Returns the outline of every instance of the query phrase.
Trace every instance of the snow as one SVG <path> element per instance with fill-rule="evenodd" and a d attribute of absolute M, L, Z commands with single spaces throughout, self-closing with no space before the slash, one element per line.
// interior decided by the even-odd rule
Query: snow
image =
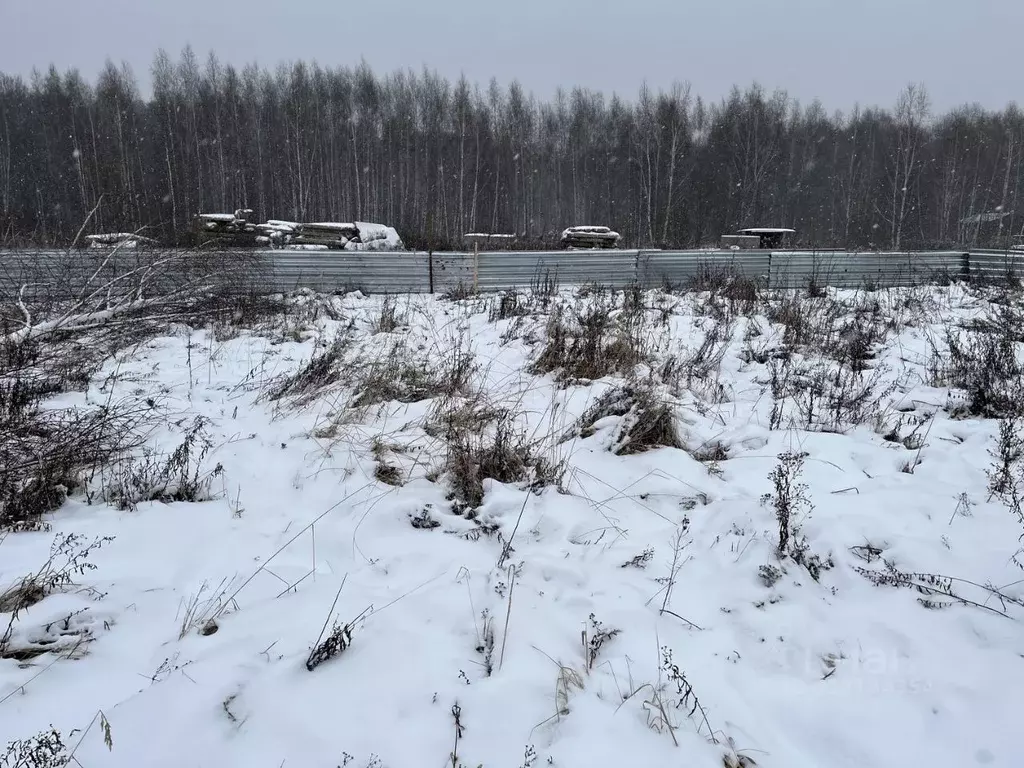
<path fill-rule="evenodd" d="M 356 228 L 354 224 L 350 223 L 326 222 L 318 222 L 301 225 L 305 227 L 315 228 L 323 230 L 328 230 L 346 232 L 350 231 Z"/>
<path fill-rule="evenodd" d="M 156 244 L 156 240 L 133 233 L 98 233 L 84 236 L 90 248 L 109 248 L 116 247 L 124 249 L 131 249 L 136 248 L 141 244 L 152 245 Z"/>
<path fill-rule="evenodd" d="M 561 239 L 564 242 L 568 240 L 577 240 L 584 243 L 603 241 L 618 241 L 620 237 L 619 233 L 611 230 L 607 227 L 601 226 L 596 226 L 585 225 L 579 226 L 569 227 L 562 232 Z"/>
<path fill-rule="evenodd" d="M 13 643 L 66 650 L 86 638 L 70 660 L 49 652 L 24 663 L 0 659 L 0 744 L 55 726 L 86 731 L 72 738 L 80 764 L 111 766 L 333 766 L 407 768 L 450 764 L 456 704 L 464 728 L 457 751 L 465 766 L 521 766 L 529 744 L 539 766 L 721 766 L 729 744 L 764 768 L 1019 765 L 1017 694 L 1024 685 L 1024 643 L 1017 605 L 1002 606 L 1014 619 L 964 605 L 928 611 L 912 590 L 875 587 L 854 568 L 875 569 L 850 551 L 869 542 L 906 570 L 942 573 L 1024 594 L 1012 562 L 1020 531 L 1008 511 L 987 498 L 985 473 L 997 425 L 993 421 L 953 418 L 942 409 L 960 393 L 926 385 L 933 344 L 955 318 L 976 317 L 985 306 L 960 287 L 879 293 L 883 312 L 924 305 L 922 319 L 891 336 L 872 363 L 892 388 L 881 409 L 890 418 L 933 418 L 913 474 L 900 469 L 915 453 L 862 425 L 842 433 L 768 428 L 772 397 L 764 392 L 770 365 L 745 361 L 744 348 L 773 349 L 782 332 L 764 319 L 737 318 L 715 383 L 667 395 L 688 451 L 717 442 L 728 447 L 728 459 L 709 466 L 676 447 L 619 457 L 608 450 L 622 417 L 607 416 L 588 435 L 558 441 L 615 378 L 568 386 L 529 372 L 547 317 L 489 321 L 487 300 L 455 303 L 424 295 L 396 299 L 403 321 L 393 333 L 376 333 L 374 323 L 389 297 L 297 295 L 280 332 L 223 339 L 181 326 L 108 364 L 83 392 L 56 397 L 63 406 L 155 396 L 168 417 L 149 447 L 169 453 L 196 415 L 208 419 L 212 447 L 205 464 L 223 466 L 205 503 L 145 503 L 128 512 L 73 496 L 51 519 L 52 533 L 14 533 L 0 540 L 0 591 L 44 562 L 55 534 L 116 537 L 89 558 L 96 568 L 21 614 L 14 623 Z M 489 481 L 477 523 L 452 513 L 443 483 L 430 480 L 444 448 L 421 427 L 431 402 L 342 411 L 348 394 L 340 383 L 295 409 L 263 398 L 278 377 L 298 370 L 318 350 L 346 333 L 345 366 L 372 361 L 395 342 L 429 363 L 469 345 L 479 367 L 474 381 L 491 403 L 511 410 L 551 459 L 568 462 L 565 494 Z M 815 508 L 802 524 L 813 550 L 836 561 L 818 583 L 791 561 L 771 588 L 759 581 L 759 566 L 777 566 L 774 513 L 760 501 L 779 452 L 807 451 L 802 481 Z M 704 299 L 646 294 L 657 362 L 697 351 L 711 323 Z M 687 704 L 668 710 L 676 729 L 657 733 L 649 683 L 676 697 L 658 648 L 668 648 L 695 691 L 718 744 Z M 304 663 L 328 616 L 357 621 L 350 647 L 310 672 Z M 621 633 L 604 644 L 590 669 L 580 642 L 591 616 Z M 658 615 L 683 516 L 690 521 L 668 613 Z M 407 480 L 396 488 L 375 479 L 375 454 L 385 450 Z M 477 651 L 486 609 L 496 638 L 491 677 Z M 424 512 L 441 524 L 431 531 L 409 524 Z M 99 712 L 110 723 L 111 747 L 94 724 Z M 472 534 L 482 523 L 499 525 L 501 536 Z M 652 548 L 647 568 L 622 566 Z M 955 512 L 962 493 L 973 502 L 971 516 Z M 195 630 L 216 614 L 216 632 L 205 636 Z M 185 622 L 186 607 L 198 599 L 196 622 Z"/>
<path fill-rule="evenodd" d="M 89 247 L 95 249 L 110 249 L 116 246 L 125 249 L 132 249 L 137 248 L 139 244 L 139 240 L 135 239 L 128 239 L 113 242 L 101 240 L 90 240 Z"/>
<path fill-rule="evenodd" d="M 199 214 L 199 218 L 208 222 L 226 222 L 230 223 L 237 220 L 236 214 L 224 213 L 205 213 L 203 214 Z"/>
<path fill-rule="evenodd" d="M 570 227 L 563 231 L 563 237 L 569 234 L 579 233 L 580 234 L 596 234 L 613 235 L 617 234 L 605 226 L 580 225 L 576 226 Z"/>
<path fill-rule="evenodd" d="M 100 234 L 94 234 L 86 235 L 85 238 L 92 241 L 105 242 L 115 242 L 128 239 L 135 239 L 141 236 L 134 233 L 102 233 Z"/>

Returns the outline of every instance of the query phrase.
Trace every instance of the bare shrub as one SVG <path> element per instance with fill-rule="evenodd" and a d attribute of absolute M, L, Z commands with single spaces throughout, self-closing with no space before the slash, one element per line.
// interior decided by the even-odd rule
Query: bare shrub
<path fill-rule="evenodd" d="M 374 477 L 383 484 L 391 486 L 400 486 L 403 482 L 403 474 L 400 468 L 389 461 L 387 457 L 390 448 L 381 438 L 374 438 L 371 448 L 375 461 Z"/>
<path fill-rule="evenodd" d="M 989 498 L 998 498 L 1020 525 L 1024 529 L 1024 462 L 1024 438 L 1021 434 L 1019 424 L 1016 419 L 1006 419 L 999 422 L 999 436 L 996 450 L 989 452 L 994 462 L 987 471 Z M 1013 556 L 1014 563 L 1024 571 L 1024 559 L 1020 556 L 1024 550 L 1019 547 Z M 1024 531 L 1018 539 L 1018 544 L 1024 541 Z"/>
<path fill-rule="evenodd" d="M 491 302 L 488 313 L 488 321 L 492 323 L 504 320 L 522 317 L 529 315 L 531 311 L 529 298 L 518 290 L 511 290 L 503 291 Z"/>
<path fill-rule="evenodd" d="M 31 738 L 11 741 L 7 746 L 4 754 L 0 756 L 0 768 L 65 768 L 73 758 L 68 753 L 61 733 L 51 726 L 49 730 L 42 731 Z"/>
<path fill-rule="evenodd" d="M 867 362 L 876 356 L 877 348 L 887 337 L 889 333 L 893 329 L 891 320 L 885 316 L 880 303 L 875 299 L 865 301 L 853 307 L 853 316 L 839 324 L 836 333 L 838 343 L 833 354 L 839 363 L 848 367 L 855 372 L 863 371 L 867 366 Z"/>
<path fill-rule="evenodd" d="M 778 567 L 767 564 L 762 564 L 758 570 L 758 576 L 764 586 L 771 589 L 782 577 L 783 573 Z"/>
<path fill-rule="evenodd" d="M 506 411 L 499 413 L 493 429 L 472 433 L 463 432 L 450 434 L 444 468 L 448 481 L 450 498 L 462 508 L 472 510 L 481 506 L 484 496 L 483 480 L 490 479 L 507 484 L 528 483 L 533 490 L 560 483 L 564 468 L 560 463 L 553 463 L 539 453 L 536 443 L 528 439 L 525 433 L 516 427 L 514 414 Z"/>
<path fill-rule="evenodd" d="M 428 504 L 420 513 L 414 516 L 410 514 L 410 523 L 413 528 L 424 530 L 432 530 L 441 526 L 441 523 L 430 514 L 432 506 Z"/>
<path fill-rule="evenodd" d="M 610 449 L 618 455 L 629 455 L 641 453 L 659 447 L 683 448 L 676 426 L 673 405 L 659 398 L 653 382 L 632 380 L 627 383 L 607 390 L 583 413 L 570 433 L 586 438 L 593 434 L 595 423 L 609 417 L 621 417 Z"/>
<path fill-rule="evenodd" d="M 339 338 L 324 349 L 316 353 L 301 367 L 294 373 L 281 378 L 271 386 L 267 396 L 270 401 L 277 401 L 287 398 L 292 398 L 297 406 L 306 404 L 340 381 L 342 377 L 341 369 L 348 344 L 347 340 Z"/>
<path fill-rule="evenodd" d="M 467 300 L 477 294 L 472 285 L 460 281 L 459 283 L 441 295 L 444 300 L 457 302 Z"/>
<path fill-rule="evenodd" d="M 714 322 L 705 333 L 700 345 L 695 350 L 684 350 L 681 354 L 669 356 L 659 369 L 659 375 L 675 394 L 680 394 L 686 389 L 705 402 L 721 403 L 725 401 L 726 391 L 718 379 L 721 366 L 730 346 L 734 327 L 729 321 Z"/>
<path fill-rule="evenodd" d="M 800 481 L 806 453 L 786 452 L 779 455 L 779 463 L 768 476 L 773 485 L 773 492 L 762 496 L 762 502 L 771 505 L 775 513 L 778 524 L 778 552 L 781 557 L 788 555 L 790 542 L 796 524 L 794 518 L 810 512 L 814 507 L 806 496 L 807 486 Z"/>
<path fill-rule="evenodd" d="M 972 607 L 1006 617 L 1010 617 L 1010 606 L 1024 609 L 1024 600 L 992 584 L 979 584 L 970 580 L 931 573 L 901 571 L 892 560 L 883 560 L 883 569 L 877 570 L 855 566 L 856 571 L 876 586 L 913 589 L 920 595 L 917 599 L 922 606 L 931 609 L 939 609 L 955 604 Z"/>
<path fill-rule="evenodd" d="M 660 447 L 683 448 L 682 442 L 679 437 L 672 406 L 668 403 L 656 401 L 650 392 L 641 392 L 632 409 L 624 418 L 623 422 L 614 452 L 618 455 L 632 455 Z"/>
<path fill-rule="evenodd" d="M 0 383 L 0 528 L 25 529 L 38 526 L 43 515 L 61 506 L 70 492 L 80 486 L 83 474 L 106 465 L 141 444 L 149 424 L 154 417 L 154 404 L 150 401 L 127 400 L 84 410 L 70 409 L 42 409 L 41 404 L 42 393 L 16 380 L 11 383 Z"/>
<path fill-rule="evenodd" d="M 0 289 L 13 299 L 11 304 L 0 307 L 0 527 L 21 528 L 39 525 L 40 516 L 58 507 L 88 472 L 94 473 L 139 446 L 158 413 L 154 399 L 111 401 L 103 405 L 69 409 L 42 408 L 43 400 L 51 394 L 84 388 L 108 356 L 167 331 L 169 323 L 215 324 L 244 323 L 265 316 L 273 302 L 253 298 L 248 281 L 260 270 L 256 260 L 183 252 L 124 252 L 119 247 L 100 254 L 71 251 L 59 258 L 42 259 L 23 274 L 0 263 Z"/>
<path fill-rule="evenodd" d="M 0 290 L 17 296 L 18 315 L 7 319 L 20 327 L 9 335 L 18 341 L 84 334 L 134 336 L 166 325 L 169 320 L 193 320 L 227 308 L 230 296 L 253 295 L 252 287 L 259 284 L 264 263 L 255 258 L 240 259 L 237 255 L 181 251 L 128 251 L 118 247 L 102 253 L 68 251 L 58 259 L 48 258 L 29 266 L 27 275 L 10 273 L 0 265 Z"/>
<path fill-rule="evenodd" d="M 655 553 L 653 548 L 647 547 L 640 553 L 620 565 L 621 568 L 630 568 L 645 569 L 653 559 Z"/>
<path fill-rule="evenodd" d="M 288 313 L 288 304 L 283 295 L 266 295 L 253 291 L 240 294 L 213 294 L 202 297 L 197 304 L 197 317 L 209 315 L 215 341 L 226 341 L 237 337 L 241 332 L 246 330 L 263 335 L 270 335 L 279 329 L 280 320 Z"/>
<path fill-rule="evenodd" d="M 104 502 L 112 504 L 123 510 L 136 510 L 139 504 L 147 501 L 174 502 L 198 502 L 211 500 L 211 482 L 224 471 L 219 463 L 210 470 L 204 470 L 203 464 L 212 444 L 206 432 L 206 420 L 198 416 L 186 431 L 182 442 L 166 457 L 146 451 L 141 457 L 130 456 L 119 461 L 111 472 L 105 469 L 100 472 L 100 496 Z"/>
<path fill-rule="evenodd" d="M 314 643 L 306 660 L 306 669 L 311 672 L 324 663 L 334 658 L 348 649 L 352 645 L 354 631 L 372 608 L 367 608 L 355 618 L 350 621 L 342 623 L 335 618 L 335 610 L 339 598 L 347 580 L 347 575 L 342 581 L 317 639 Z M 332 627 L 328 633 L 328 626 Z"/>
<path fill-rule="evenodd" d="M 559 284 L 557 271 L 553 272 L 548 268 L 543 268 L 539 264 L 531 280 L 530 289 L 532 295 L 541 299 L 542 303 L 546 306 L 548 300 L 556 296 L 559 290 Z"/>
<path fill-rule="evenodd" d="M 683 712 L 685 717 L 694 723 L 697 731 L 717 745 L 718 739 L 708 720 L 706 712 L 686 674 L 673 660 L 673 651 L 666 646 L 659 648 L 660 656 L 657 682 L 641 685 L 624 696 L 624 703 L 643 693 L 645 697 L 643 704 L 647 715 L 648 726 L 657 733 L 667 732 L 675 745 L 680 746 L 675 732 L 682 726 L 676 720 L 676 712 Z"/>
<path fill-rule="evenodd" d="M 318 666 L 340 654 L 350 646 L 352 641 L 352 631 L 349 625 L 335 623 L 331 631 L 313 649 L 307 659 L 306 666 L 307 670 L 312 671 Z"/>
<path fill-rule="evenodd" d="M 784 326 L 783 335 L 783 343 L 788 347 L 809 349 L 821 352 L 830 352 L 839 320 L 848 311 L 842 305 L 826 296 L 808 297 L 795 292 L 786 292 L 771 300 L 767 301 L 765 311 L 769 320 Z"/>
<path fill-rule="evenodd" d="M 802 368 L 790 381 L 790 393 L 800 418 L 799 425 L 806 429 L 842 432 L 853 426 L 868 423 L 878 414 L 883 400 L 898 387 L 897 381 L 882 387 L 885 370 L 881 368 L 871 369 L 870 375 L 856 369 L 842 365 L 831 365 L 826 362 Z"/>
<path fill-rule="evenodd" d="M 811 552 L 808 540 L 801 532 L 799 519 L 806 518 L 813 510 L 813 505 L 806 496 L 807 486 L 800 481 L 806 453 L 786 452 L 779 455 L 779 463 L 769 475 L 774 491 L 762 496 L 762 502 L 772 506 L 778 523 L 778 554 L 780 558 L 790 557 L 797 564 L 805 568 L 814 581 L 818 581 L 822 572 L 835 566 L 830 555 L 825 559 Z"/>
<path fill-rule="evenodd" d="M 967 410 L 972 415 L 993 418 L 1004 418 L 1024 413 L 1024 368 L 1018 355 L 1013 330 L 1003 328 L 1001 334 L 982 331 L 947 331 L 948 363 L 942 375 L 948 385 L 964 391 L 967 396 Z"/>
<path fill-rule="evenodd" d="M 462 435 L 480 433 L 500 419 L 504 413 L 503 409 L 492 403 L 483 395 L 478 392 L 469 397 L 447 396 L 439 397 L 432 405 L 423 426 L 426 435 L 443 440 L 449 443 L 454 442 Z"/>
<path fill-rule="evenodd" d="M 595 425 L 600 421 L 610 417 L 625 417 L 635 406 L 637 397 L 635 384 L 631 382 L 627 384 L 613 387 L 602 393 L 587 409 L 579 418 L 574 426 L 566 435 L 564 439 L 570 439 L 576 436 L 587 438 L 593 435 L 595 431 Z"/>
<path fill-rule="evenodd" d="M 584 627 L 581 638 L 588 671 L 592 670 L 604 646 L 622 632 L 620 629 L 608 629 L 597 619 L 595 614 L 591 613 L 589 617 L 589 625 Z"/>
<path fill-rule="evenodd" d="M 354 372 L 354 394 L 349 406 L 356 408 L 365 408 L 389 402 L 411 403 L 442 396 L 452 397 L 470 394 L 472 378 L 477 369 L 474 353 L 460 345 L 455 345 L 443 352 L 435 362 L 416 359 L 404 345 L 398 343 L 383 357 Z"/>
<path fill-rule="evenodd" d="M 87 560 L 93 553 L 112 541 L 113 537 L 96 538 L 87 544 L 85 537 L 79 534 L 67 534 L 55 537 L 51 545 L 49 557 L 36 572 L 24 577 L 0 593 L 0 612 L 11 612 L 27 609 L 47 596 L 72 584 L 74 578 L 97 568 Z"/>
<path fill-rule="evenodd" d="M 773 400 L 773 406 L 768 425 L 773 430 L 781 429 L 788 416 L 793 425 L 806 430 L 837 432 L 844 432 L 851 427 L 879 420 L 883 402 L 900 386 L 898 381 L 883 383 L 888 370 L 882 366 L 866 369 L 850 358 L 838 360 L 821 359 L 796 361 L 791 356 L 775 356 L 767 361 L 767 377 L 759 380 L 769 387 Z"/>
<path fill-rule="evenodd" d="M 1016 298 L 1012 296 L 998 296 L 990 298 L 990 307 L 985 316 L 972 319 L 968 324 L 968 328 L 979 332 L 992 334 L 999 338 L 1005 338 L 1019 343 L 1024 342 L 1024 310 L 1017 306 Z"/>
<path fill-rule="evenodd" d="M 15 626 L 21 613 L 51 595 L 70 587 L 75 579 L 96 568 L 89 560 L 90 556 L 109 542 L 113 541 L 113 537 L 96 538 L 89 542 L 82 536 L 75 533 L 56 537 L 51 545 L 49 558 L 36 571 L 23 577 L 0 592 L 0 613 L 10 614 L 7 627 L 0 637 L 0 656 L 5 656 L 11 651 L 9 646 Z"/>
<path fill-rule="evenodd" d="M 687 282 L 686 288 L 689 292 L 706 293 L 707 297 L 701 297 L 697 305 L 697 312 L 725 318 L 730 318 L 740 315 L 752 315 L 761 300 L 761 290 L 757 281 L 732 268 L 714 266 L 705 264 L 700 267 L 697 274 Z"/>
<path fill-rule="evenodd" d="M 642 317 L 624 312 L 620 318 L 613 318 L 613 303 L 605 298 L 595 297 L 588 307 L 574 310 L 569 318 L 563 305 L 556 305 L 552 311 L 547 328 L 547 343 L 529 370 L 538 376 L 556 372 L 561 381 L 592 380 L 615 374 L 630 375 L 639 364 L 648 359 L 641 336 L 643 331 Z"/>
<path fill-rule="evenodd" d="M 392 333 L 406 324 L 405 316 L 399 312 L 396 297 L 391 294 L 385 294 L 381 302 L 379 313 L 373 324 L 374 331 L 377 333 Z"/>

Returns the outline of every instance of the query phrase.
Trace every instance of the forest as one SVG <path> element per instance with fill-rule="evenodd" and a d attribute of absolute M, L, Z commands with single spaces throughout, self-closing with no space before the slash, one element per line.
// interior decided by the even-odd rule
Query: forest
<path fill-rule="evenodd" d="M 27 79 L 0 73 L 0 246 L 67 245 L 89 217 L 88 232 L 139 231 L 168 243 L 187 244 L 195 214 L 251 208 L 260 220 L 380 222 L 396 227 L 410 248 L 457 248 L 466 232 L 517 233 L 520 246 L 551 246 L 565 226 L 603 224 L 620 232 L 625 247 L 688 247 L 717 242 L 718 235 L 752 225 L 796 228 L 798 244 L 811 247 L 910 249 L 966 245 L 1005 246 L 1024 233 L 1024 116 L 1014 103 L 999 112 L 971 105 L 934 115 L 924 85 L 908 84 L 887 107 L 858 107 L 829 115 L 817 101 L 806 104 L 754 84 L 717 101 L 705 100 L 682 81 L 660 92 L 643 86 L 630 98 L 575 88 L 539 101 L 517 84 L 451 82 L 428 70 L 378 74 L 367 65 L 335 69 L 299 62 L 269 70 L 253 64 L 239 69 L 186 48 L 176 60 L 161 50 L 152 61 L 152 93 L 144 96 L 130 67 L 109 62 L 91 84 L 76 71 L 36 73 Z"/>

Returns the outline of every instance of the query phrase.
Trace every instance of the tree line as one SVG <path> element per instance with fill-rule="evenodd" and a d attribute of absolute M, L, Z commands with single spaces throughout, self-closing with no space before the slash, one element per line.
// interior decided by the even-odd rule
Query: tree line
<path fill-rule="evenodd" d="M 175 243 L 187 243 L 194 214 L 252 208 L 257 219 L 372 221 L 390 224 L 414 247 L 458 247 L 465 232 L 517 233 L 522 244 L 551 245 L 565 226 L 602 223 L 622 233 L 624 246 L 683 247 L 706 244 L 743 226 L 786 226 L 798 230 L 798 243 L 820 247 L 918 248 L 957 245 L 1004 245 L 1023 233 L 1024 116 L 1014 104 L 999 112 L 970 105 L 934 116 L 923 85 L 907 85 L 890 109 L 864 107 L 829 115 L 817 101 L 804 106 L 784 92 L 768 93 L 756 84 L 712 104 L 681 84 L 656 92 L 644 86 L 632 100 L 578 88 L 538 101 L 519 85 L 478 87 L 463 78 L 453 83 L 429 71 L 377 75 L 368 66 L 329 68 L 298 62 L 272 71 L 252 65 L 237 69 L 211 55 L 204 63 L 187 47 L 176 61 L 160 50 L 152 66 L 152 97 L 143 98 L 130 67 L 108 63 L 92 84 L 74 70 L 19 77 L 0 74 L 0 245 L 67 244 L 95 208 L 88 231 L 137 231 Z"/>

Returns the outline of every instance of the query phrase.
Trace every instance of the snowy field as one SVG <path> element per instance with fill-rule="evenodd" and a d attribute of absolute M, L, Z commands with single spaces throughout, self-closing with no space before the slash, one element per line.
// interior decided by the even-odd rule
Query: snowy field
<path fill-rule="evenodd" d="M 1024 410 L 1020 295 L 960 286 L 770 295 L 725 280 L 700 293 L 535 287 L 532 291 L 485 297 L 295 295 L 206 321 L 171 320 L 99 354 L 90 370 L 60 374 L 51 362 L 90 347 L 90 328 L 43 340 L 28 363 L 7 350 L 7 368 L 64 378 L 18 405 L 12 384 L 0 387 L 6 440 L 27 439 L 14 418 L 59 420 L 55 443 L 97 414 L 131 436 L 79 457 L 61 484 L 31 478 L 39 456 L 3 488 L 7 530 L 0 544 L 0 747 L 9 743 L 5 766 L 239 766 L 351 768 L 643 766 L 892 768 L 1020 765 L 1018 692 L 1024 689 L 1021 444 L 1010 416 Z"/>

